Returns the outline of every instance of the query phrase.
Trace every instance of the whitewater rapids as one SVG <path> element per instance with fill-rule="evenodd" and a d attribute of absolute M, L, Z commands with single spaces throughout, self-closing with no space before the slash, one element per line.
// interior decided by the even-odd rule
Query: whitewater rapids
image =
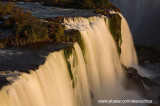
<path fill-rule="evenodd" d="M 3 87 L 0 93 L 0 106 L 98 106 L 109 105 L 105 104 L 98 103 L 98 100 L 117 99 L 141 99 L 141 96 L 135 91 L 129 91 L 124 88 L 124 84 L 126 81 L 125 71 L 123 69 L 122 64 L 128 67 L 137 65 L 137 59 L 130 31 L 127 23 L 122 15 L 122 52 L 120 57 L 118 54 L 116 44 L 109 30 L 108 23 L 108 18 L 103 16 L 98 17 L 82 18 L 83 17 L 72 18 L 68 18 L 63 21 L 67 29 L 76 29 L 80 31 L 83 43 L 84 43 L 84 50 L 82 50 L 78 43 L 75 43 L 71 54 L 68 59 L 65 56 L 63 50 L 49 54 L 44 65 L 42 65 L 35 71 L 30 70 L 30 74 L 25 73 L 18 77 L 18 80 L 10 85 Z M 71 71 L 73 75 L 73 80 L 70 79 L 69 69 L 67 65 L 67 61 L 69 62 Z M 131 104 L 111 104 L 117 106 L 131 106 Z"/>

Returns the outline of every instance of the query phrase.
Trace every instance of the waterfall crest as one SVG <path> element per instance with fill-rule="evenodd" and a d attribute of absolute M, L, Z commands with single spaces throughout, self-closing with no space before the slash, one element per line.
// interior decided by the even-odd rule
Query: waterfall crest
<path fill-rule="evenodd" d="M 122 66 L 122 63 L 128 67 L 134 65 L 132 64 L 137 64 L 137 59 L 132 40 L 129 29 L 126 22 L 123 17 L 122 24 L 122 53 L 120 58 L 118 54 L 116 44 L 109 30 L 108 23 L 108 18 L 103 16 L 97 17 L 83 18 L 81 17 L 64 19 L 64 23 L 67 29 L 76 29 L 80 31 L 83 43 L 84 43 L 84 50 L 82 50 L 78 43 L 75 43 L 69 58 L 66 57 L 63 50 L 49 54 L 44 65 L 41 65 L 37 71 L 33 71 L 29 74 L 23 74 L 19 76 L 18 80 L 10 85 L 4 87 L 0 92 L 0 105 L 3 106 L 100 106 L 106 104 L 98 104 L 98 100 L 113 99 L 126 99 L 132 98 L 136 99 L 141 98 L 135 91 L 129 91 L 125 90 L 124 85 L 126 78 L 125 73 Z M 67 64 L 67 60 L 70 65 L 70 68 L 73 75 L 73 79 L 70 78 L 69 69 Z M 114 106 L 119 105 L 121 104 L 114 104 Z M 81 51 L 85 51 L 84 53 Z M 121 105 L 124 106 L 124 104 Z"/>

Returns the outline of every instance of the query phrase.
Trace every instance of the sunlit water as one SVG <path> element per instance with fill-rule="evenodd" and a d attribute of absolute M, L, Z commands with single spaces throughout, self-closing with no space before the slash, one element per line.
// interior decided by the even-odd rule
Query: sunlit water
<path fill-rule="evenodd" d="M 42 65 L 35 71 L 30 70 L 30 74 L 23 73 L 15 82 L 10 85 L 3 87 L 0 93 L 0 105 L 3 106 L 102 106 L 107 104 L 102 104 L 98 103 L 98 99 L 143 99 L 136 91 L 127 90 L 123 87 L 126 80 L 125 72 L 122 67 L 122 63 L 123 64 L 128 67 L 133 66 L 137 66 L 137 59 L 130 32 L 127 23 L 122 16 L 122 29 L 124 28 L 125 32 L 122 31 L 122 39 L 124 43 L 122 46 L 122 53 L 120 57 L 119 56 L 117 50 L 116 44 L 109 30 L 108 23 L 108 18 L 103 16 L 98 17 L 94 17 L 86 18 L 79 17 L 75 18 L 67 18 L 63 21 L 67 29 L 77 29 L 80 31 L 83 43 L 84 43 L 84 50 L 75 42 L 71 55 L 67 59 L 65 56 L 63 50 L 56 52 L 50 53 L 46 60 L 46 62 Z M 69 73 L 69 69 L 66 61 L 69 61 L 71 71 L 73 75 L 72 81 Z M 114 106 L 131 106 L 134 104 L 111 104 Z M 143 104 L 135 104 L 141 106 Z"/>

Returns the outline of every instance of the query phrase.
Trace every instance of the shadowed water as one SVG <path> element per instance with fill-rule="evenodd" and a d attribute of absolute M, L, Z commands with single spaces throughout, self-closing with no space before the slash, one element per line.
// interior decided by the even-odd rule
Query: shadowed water
<path fill-rule="evenodd" d="M 9 70 L 7 71 L 12 71 L 19 70 L 17 71 L 27 72 L 32 69 L 37 69 L 39 65 L 44 64 L 45 60 L 49 53 L 55 51 L 68 47 L 70 47 L 71 44 L 67 43 L 60 44 L 46 43 L 36 43 L 34 44 L 29 44 L 24 46 L 10 47 L 4 49 L 0 49 L 0 71 L 4 71 Z"/>

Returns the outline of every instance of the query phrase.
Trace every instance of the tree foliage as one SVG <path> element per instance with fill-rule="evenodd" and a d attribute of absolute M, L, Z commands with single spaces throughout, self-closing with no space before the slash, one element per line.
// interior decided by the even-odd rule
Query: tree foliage
<path fill-rule="evenodd" d="M 0 2 L 0 15 L 4 15 L 12 13 L 12 11 L 14 7 L 14 5 L 12 3 L 2 4 L 2 2 Z"/>
<path fill-rule="evenodd" d="M 5 20 L 3 24 L 2 25 L 3 28 L 7 28 L 8 29 L 13 30 L 13 36 L 15 37 L 11 37 L 14 39 L 11 39 L 12 44 L 17 45 L 23 44 L 36 42 L 40 42 L 45 41 L 49 39 L 48 30 L 38 18 L 34 16 L 32 16 L 30 12 L 22 12 L 19 8 L 12 16 Z"/>

